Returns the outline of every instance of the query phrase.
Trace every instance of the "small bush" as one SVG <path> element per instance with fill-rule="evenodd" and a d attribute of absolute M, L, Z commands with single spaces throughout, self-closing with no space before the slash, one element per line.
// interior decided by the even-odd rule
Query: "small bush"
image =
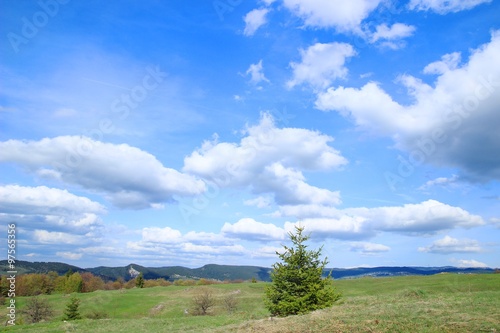
<path fill-rule="evenodd" d="M 38 322 L 50 319 L 53 315 L 53 310 L 47 300 L 39 297 L 33 297 L 28 299 L 25 307 L 21 312 L 24 316 L 27 323 L 38 323 Z"/>
<path fill-rule="evenodd" d="M 238 299 L 234 293 L 233 293 L 226 295 L 223 299 L 223 305 L 225 309 L 226 309 L 228 313 L 234 313 L 237 309 L 239 304 L 239 300 Z"/>
<path fill-rule="evenodd" d="M 193 297 L 192 304 L 192 313 L 195 315 L 207 315 L 210 310 L 216 303 L 215 299 L 211 290 L 207 288 L 200 288 L 198 294 Z"/>
<path fill-rule="evenodd" d="M 109 315 L 105 312 L 96 310 L 92 310 L 90 313 L 86 314 L 86 316 L 85 317 L 89 319 L 96 320 L 101 319 L 105 319 L 109 317 Z"/>

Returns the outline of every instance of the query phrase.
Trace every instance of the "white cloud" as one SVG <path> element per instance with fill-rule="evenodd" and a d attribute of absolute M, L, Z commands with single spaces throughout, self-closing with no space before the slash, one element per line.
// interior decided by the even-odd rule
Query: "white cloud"
<path fill-rule="evenodd" d="M 463 239 L 461 240 L 453 238 L 449 236 L 445 236 L 444 238 L 434 241 L 430 246 L 426 247 L 420 247 L 417 251 L 423 252 L 436 253 L 440 254 L 459 253 L 476 253 L 481 251 L 481 248 L 477 240 Z"/>
<path fill-rule="evenodd" d="M 262 82 L 269 82 L 269 81 L 265 76 L 263 72 L 262 58 L 258 63 L 254 64 L 251 64 L 245 74 L 250 76 L 250 82 L 253 84 L 258 84 Z"/>
<path fill-rule="evenodd" d="M 260 196 L 259 197 L 252 199 L 246 200 L 245 199 L 244 204 L 250 206 L 254 206 L 258 208 L 265 208 L 269 207 L 272 203 L 272 199 L 268 197 Z"/>
<path fill-rule="evenodd" d="M 328 44 L 321 43 L 317 43 L 311 46 L 306 50 L 300 50 L 301 58 L 301 63 L 290 62 L 293 72 L 293 78 L 286 83 L 289 88 L 305 83 L 309 84 L 316 88 L 324 88 L 331 84 L 335 79 L 344 79 L 347 75 L 348 71 L 345 65 L 346 59 L 354 56 L 356 53 L 350 44 L 333 42 Z"/>
<path fill-rule="evenodd" d="M 247 250 L 241 245 L 218 246 L 202 245 L 198 245 L 190 243 L 183 243 L 180 249 L 181 252 L 190 253 L 218 254 L 221 255 L 243 255 L 247 253 Z"/>
<path fill-rule="evenodd" d="M 445 177 L 440 177 L 428 181 L 417 189 L 423 191 L 427 190 L 432 187 L 436 186 L 440 186 L 442 187 L 451 185 L 457 182 L 459 176 L 455 175 L 451 175 L 453 176 L 449 178 Z"/>
<path fill-rule="evenodd" d="M 129 258 L 137 257 L 145 260 L 151 256 L 155 260 L 162 263 L 169 262 L 176 265 L 187 263 L 191 265 L 194 263 L 207 264 L 207 262 L 215 263 L 217 261 L 226 264 L 228 259 L 234 257 L 249 256 L 250 252 L 243 246 L 237 243 L 237 238 L 227 238 L 223 232 L 219 234 L 204 232 L 199 232 L 191 231 L 183 234 L 178 230 L 167 227 L 160 228 L 156 227 L 142 228 L 142 238 L 138 241 L 130 241 L 126 243 L 126 249 L 129 253 L 127 254 Z M 102 252 L 98 247 L 91 253 L 96 254 Z M 112 249 L 103 249 L 102 251 L 108 253 L 112 253 Z M 90 251 L 88 248 L 84 251 Z"/>
<path fill-rule="evenodd" d="M 247 128 L 243 134 L 247 135 L 241 139 L 240 143 L 233 143 L 213 141 L 205 141 L 201 148 L 185 158 L 183 171 L 196 174 L 206 179 L 213 181 L 221 187 L 250 187 L 255 194 L 273 194 L 276 203 L 281 204 L 316 203 L 327 204 L 340 204 L 340 193 L 312 186 L 306 183 L 302 170 L 310 171 L 329 170 L 339 168 L 348 162 L 339 152 L 328 145 L 334 139 L 318 132 L 296 128 L 276 128 L 272 117 L 264 112 L 258 125 Z"/>
<path fill-rule="evenodd" d="M 248 240 L 257 240 L 261 241 L 276 240 L 281 240 L 285 238 L 285 233 L 283 229 L 278 227 L 273 224 L 269 224 L 258 222 L 251 218 L 244 218 L 233 224 L 225 223 L 221 230 L 224 235 L 228 237 L 237 238 Z"/>
<path fill-rule="evenodd" d="M 30 187 L 15 185 L 0 186 L 0 211 L 5 214 L 45 215 L 57 215 L 76 216 L 83 218 L 93 213 L 101 214 L 106 212 L 105 208 L 100 204 L 85 197 L 77 196 L 67 191 L 54 188 L 49 188 L 45 186 Z"/>
<path fill-rule="evenodd" d="M 346 210 L 346 211 L 364 216 L 372 221 L 377 230 L 417 235 L 428 234 L 432 234 L 438 231 L 443 230 L 452 229 L 457 227 L 468 228 L 484 225 L 483 219 L 479 216 L 471 214 L 459 207 L 450 206 L 434 200 L 428 200 L 418 204 L 408 204 L 398 207 L 356 208 Z"/>
<path fill-rule="evenodd" d="M 148 228 L 142 228 L 142 239 L 144 242 L 163 243 L 176 243 L 182 241 L 181 239 L 182 235 L 180 231 L 173 229 L 169 227 L 160 228 L 156 227 L 152 227 Z"/>
<path fill-rule="evenodd" d="M 376 254 L 378 253 L 390 251 L 390 247 L 386 246 L 386 245 L 374 243 L 366 242 L 354 242 L 349 245 L 351 246 L 350 250 L 356 252 L 360 252 L 364 254 Z"/>
<path fill-rule="evenodd" d="M 383 0 L 353 0 L 349 1 L 337 0 L 283 0 L 284 6 L 297 16 L 303 19 L 306 26 L 325 28 L 334 28 L 341 32 L 360 32 L 360 24 Z"/>
<path fill-rule="evenodd" d="M 458 52 L 453 52 L 455 53 L 446 54 L 442 56 L 440 61 L 437 61 L 429 64 L 424 68 L 423 72 L 426 74 L 435 74 L 440 75 L 444 74 L 449 71 L 457 69 L 460 63 L 461 59 L 461 54 Z"/>
<path fill-rule="evenodd" d="M 284 227 L 287 232 L 293 232 L 296 226 L 303 227 L 306 233 L 311 233 L 311 238 L 316 239 L 325 239 L 329 238 L 342 239 L 365 239 L 374 236 L 375 233 L 370 228 L 365 218 L 358 216 L 352 216 L 344 215 L 337 218 L 304 218 L 297 222 L 286 222 Z"/>
<path fill-rule="evenodd" d="M 205 184 L 193 177 L 165 167 L 152 155 L 137 148 L 124 144 L 119 145 L 95 141 L 87 137 L 73 136 L 62 136 L 50 139 L 46 138 L 39 141 L 27 141 L 11 140 L 0 143 L 0 161 L 18 163 L 27 167 L 33 171 L 42 170 L 48 170 L 60 180 L 70 184 L 77 184 L 88 190 L 100 192 L 114 204 L 119 207 L 136 209 L 152 207 L 150 205 L 171 201 L 173 195 L 194 195 L 202 193 L 205 189 Z"/>
<path fill-rule="evenodd" d="M 70 233 L 60 232 L 52 232 L 45 230 L 35 230 L 33 234 L 33 238 L 35 242 L 38 242 L 44 244 L 59 244 L 57 245 L 66 244 L 75 245 L 87 243 L 89 240 L 85 236 L 75 235 Z"/>
<path fill-rule="evenodd" d="M 277 256 L 276 252 L 281 253 L 284 251 L 283 247 L 265 246 L 264 246 L 257 249 L 251 253 L 252 258 L 277 258 Z"/>
<path fill-rule="evenodd" d="M 244 35 L 248 36 L 252 36 L 259 28 L 267 22 L 266 17 L 267 13 L 268 15 L 269 9 L 263 8 L 261 9 L 255 9 L 246 14 L 244 18 L 245 24 Z"/>
<path fill-rule="evenodd" d="M 43 243 L 50 243 L 50 239 L 46 238 L 48 232 L 57 232 L 52 235 L 73 235 L 77 238 L 83 236 L 87 237 L 88 241 L 99 241 L 103 226 L 100 215 L 106 213 L 105 208 L 98 203 L 84 197 L 77 196 L 67 191 L 43 186 L 33 187 L 27 187 L 16 185 L 0 186 L 0 221 L 7 223 L 15 221 L 22 226 L 27 237 L 31 237 Z M 76 240 L 70 237 L 71 242 Z M 37 234 L 34 230 L 39 230 Z M 42 228 L 49 230 L 40 230 Z"/>
<path fill-rule="evenodd" d="M 62 258 L 70 260 L 80 260 L 83 255 L 82 253 L 66 252 L 56 252 L 56 255 Z"/>
<path fill-rule="evenodd" d="M 405 38 L 411 36 L 415 30 L 415 27 L 407 25 L 400 23 L 396 23 L 389 27 L 385 23 L 377 26 L 375 32 L 371 34 L 371 39 L 370 37 L 372 43 L 376 42 L 380 40 L 395 40 Z"/>
<path fill-rule="evenodd" d="M 411 0 L 409 4 L 409 8 L 413 10 L 427 11 L 431 10 L 440 14 L 446 14 L 452 12 L 452 13 L 470 9 L 481 4 L 491 2 L 491 0 Z"/>
<path fill-rule="evenodd" d="M 272 215 L 280 218 L 287 216 L 296 218 L 298 222 L 292 223 L 288 222 L 285 226 L 286 231 L 293 230 L 293 225 L 303 225 L 308 231 L 313 233 L 312 237 L 325 238 L 352 239 L 367 239 L 381 232 L 399 233 L 412 236 L 429 235 L 444 230 L 450 230 L 456 228 L 470 228 L 484 225 L 483 219 L 479 216 L 471 214 L 461 208 L 450 206 L 434 200 L 430 200 L 415 204 L 408 204 L 401 206 L 392 206 L 367 208 L 363 207 L 340 209 L 319 205 L 280 206 L 280 210 Z"/>
<path fill-rule="evenodd" d="M 441 65 L 433 65 L 425 71 L 434 73 L 443 72 L 437 78 L 433 86 L 429 85 L 414 77 L 407 75 L 400 76 L 399 82 L 405 86 L 413 102 L 408 105 L 399 104 L 375 82 L 371 82 L 360 88 L 331 88 L 319 94 L 316 103 L 318 109 L 326 111 L 336 111 L 346 117 L 352 118 L 359 127 L 377 134 L 392 136 L 397 147 L 419 156 L 419 163 L 430 162 L 440 165 L 459 167 L 465 176 L 477 180 L 500 179 L 500 155 L 496 153 L 500 150 L 500 132 L 496 130 L 500 125 L 500 94 L 498 93 L 500 72 L 500 31 L 494 31 L 490 42 L 473 51 L 468 62 L 459 68 L 455 55 L 444 56 Z"/>
<path fill-rule="evenodd" d="M 488 265 L 482 262 L 477 261 L 472 259 L 468 260 L 462 259 L 458 260 L 454 259 L 449 260 L 459 267 L 468 268 L 466 267 L 477 268 L 484 268 L 488 267 Z"/>

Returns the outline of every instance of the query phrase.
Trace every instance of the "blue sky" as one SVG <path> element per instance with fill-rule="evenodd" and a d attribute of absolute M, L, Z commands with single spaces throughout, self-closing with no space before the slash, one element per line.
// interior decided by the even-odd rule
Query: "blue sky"
<path fill-rule="evenodd" d="M 385 265 L 428 266 L 499 267 L 500 199 L 500 2 L 496 0 L 429 0 L 389 1 L 376 0 L 154 1 L 122 1 L 118 2 L 45 0 L 37 2 L 2 0 L 0 14 L 0 219 L 5 227 L 2 248 L 6 249 L 7 223 L 17 223 L 17 259 L 36 261 L 61 261 L 84 267 L 125 265 L 132 262 L 147 266 L 182 265 L 195 268 L 209 263 L 271 266 L 293 228 L 299 224 L 311 235 L 311 247 L 322 246 L 330 267 L 380 266 Z"/>

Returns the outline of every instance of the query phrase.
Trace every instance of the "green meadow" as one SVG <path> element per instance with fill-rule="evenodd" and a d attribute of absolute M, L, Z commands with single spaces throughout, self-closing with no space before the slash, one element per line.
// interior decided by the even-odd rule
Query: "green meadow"
<path fill-rule="evenodd" d="M 81 300 L 80 312 L 84 319 L 66 322 L 62 320 L 65 307 L 72 295 L 59 294 L 44 296 L 54 308 L 54 316 L 50 321 L 34 324 L 23 324 L 23 318 L 20 313 L 26 301 L 27 297 L 16 297 L 18 326 L 2 326 L 0 330 L 10 332 L 143 332 L 339 332 L 500 332 L 500 274 L 439 274 L 431 276 L 417 276 L 336 280 L 335 285 L 343 294 L 343 298 L 331 308 L 304 315 L 281 318 L 270 318 L 263 302 L 265 283 L 220 284 L 207 286 L 176 286 L 100 291 L 75 295 Z M 208 316 L 194 316 L 184 312 L 190 308 L 193 297 L 200 292 L 200 288 L 209 288 L 218 301 Z M 230 314 L 223 306 L 223 298 L 232 292 L 238 301 L 238 308 Z M 2 306 L 0 313 L 6 322 L 6 306 Z M 88 319 L 97 316 L 104 317 L 100 319 Z"/>

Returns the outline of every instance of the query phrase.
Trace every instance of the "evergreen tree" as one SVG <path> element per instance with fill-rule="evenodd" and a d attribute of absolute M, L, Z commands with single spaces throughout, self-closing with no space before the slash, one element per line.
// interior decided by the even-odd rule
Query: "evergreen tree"
<path fill-rule="evenodd" d="M 81 319 L 81 316 L 79 312 L 79 307 L 80 301 L 77 297 L 72 297 L 66 307 L 65 313 L 64 320 L 72 320 Z"/>
<path fill-rule="evenodd" d="M 143 288 L 144 286 L 144 279 L 142 271 L 137 277 L 135 282 L 136 286 L 136 287 L 140 288 Z"/>
<path fill-rule="evenodd" d="M 266 297 L 265 301 L 267 309 L 274 315 L 283 317 L 290 315 L 301 314 L 331 306 L 336 301 L 342 296 L 335 290 L 331 276 L 329 274 L 326 278 L 322 278 L 322 272 L 328 262 L 326 257 L 323 261 L 319 259 L 321 255 L 322 247 L 315 251 L 309 251 L 304 243 L 309 239 L 309 236 L 302 235 L 304 228 L 296 227 L 296 233 L 289 233 L 293 246 L 291 247 L 284 246 L 284 253 L 276 252 L 282 262 L 274 263 L 271 275 L 272 284 L 266 288 Z"/>

